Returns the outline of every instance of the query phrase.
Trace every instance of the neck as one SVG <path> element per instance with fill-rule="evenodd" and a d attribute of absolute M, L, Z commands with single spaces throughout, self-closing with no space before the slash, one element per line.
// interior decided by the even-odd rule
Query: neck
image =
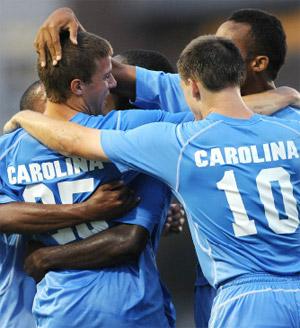
<path fill-rule="evenodd" d="M 266 91 L 271 90 L 276 88 L 274 81 L 270 81 L 258 75 L 254 76 L 253 75 L 248 77 L 247 78 L 244 84 L 241 89 L 241 94 L 244 96 L 259 93 Z"/>
<path fill-rule="evenodd" d="M 201 112 L 201 116 L 204 118 L 211 113 L 216 113 L 234 118 L 248 119 L 254 114 L 246 105 L 243 101 L 240 92 L 239 88 L 234 88 L 230 87 L 223 90 L 219 92 L 209 92 L 205 91 L 201 93 L 201 102 L 199 106 L 199 112 Z M 196 113 L 196 117 L 198 116 Z"/>
<path fill-rule="evenodd" d="M 64 103 L 54 103 L 47 99 L 46 105 L 46 109 L 44 113 L 46 115 L 52 118 L 68 121 L 69 120 L 73 117 L 79 112 L 85 112 L 85 111 L 80 105 L 72 104 L 72 102 L 68 100 Z"/>

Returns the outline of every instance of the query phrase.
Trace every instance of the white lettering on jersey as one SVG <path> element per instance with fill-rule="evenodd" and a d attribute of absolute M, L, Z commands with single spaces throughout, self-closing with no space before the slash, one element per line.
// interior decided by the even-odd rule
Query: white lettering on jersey
<path fill-rule="evenodd" d="M 66 158 L 61 161 L 57 160 L 53 161 L 38 163 L 21 164 L 17 166 L 11 166 L 7 167 L 7 174 L 9 183 L 13 185 L 18 184 L 25 184 L 36 183 L 40 182 L 44 180 L 51 180 L 57 178 L 61 178 L 67 176 L 72 176 L 84 172 L 95 171 L 93 170 L 103 169 L 103 163 L 99 161 L 88 160 L 74 157 L 75 158 Z"/>
<path fill-rule="evenodd" d="M 284 160 L 288 159 L 299 158 L 299 153 L 295 144 L 291 139 L 287 141 L 283 141 L 273 142 L 265 144 L 259 146 L 255 145 L 247 146 L 236 147 L 212 148 L 209 152 L 205 150 L 201 149 L 196 151 L 194 155 L 196 167 L 203 167 L 220 165 L 231 164 L 239 164 L 258 163 L 274 161 Z"/>

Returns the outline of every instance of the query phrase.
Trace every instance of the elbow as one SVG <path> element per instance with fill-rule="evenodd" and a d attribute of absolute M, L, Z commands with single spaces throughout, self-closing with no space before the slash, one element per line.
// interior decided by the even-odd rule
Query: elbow
<path fill-rule="evenodd" d="M 282 91 L 285 96 L 289 99 L 290 105 L 299 105 L 300 101 L 300 93 L 295 89 L 290 87 L 284 86 L 277 88 Z"/>

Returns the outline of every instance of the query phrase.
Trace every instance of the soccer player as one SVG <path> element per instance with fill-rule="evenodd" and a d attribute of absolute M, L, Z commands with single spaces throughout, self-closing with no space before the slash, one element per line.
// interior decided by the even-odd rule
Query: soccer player
<path fill-rule="evenodd" d="M 142 198 L 140 205 L 126 217 L 114 221 L 113 225 L 105 221 L 98 221 L 39 235 L 38 239 L 49 245 L 64 244 L 92 236 L 81 242 L 86 246 L 80 250 L 72 245 L 62 245 L 59 257 L 56 248 L 47 249 L 46 260 L 50 260 L 50 267 L 56 269 L 98 268 L 133 261 L 132 265 L 123 265 L 112 269 L 71 271 L 63 270 L 49 272 L 39 285 L 34 305 L 34 311 L 39 326 L 48 327 L 66 327 L 66 322 L 75 327 L 90 321 L 90 326 L 98 327 L 99 325 L 165 327 L 174 325 L 174 313 L 172 304 L 163 293 L 153 254 L 157 248 L 159 237 L 165 219 L 170 192 L 163 184 L 148 177 L 142 176 L 133 180 L 131 184 Z M 81 33 L 78 47 L 71 45 L 67 35 L 63 36 L 67 56 L 58 67 L 41 69 L 39 73 L 49 97 L 45 114 L 64 120 L 70 119 L 89 126 L 122 129 L 133 127 L 148 122 L 166 120 L 178 122 L 187 116 L 194 118 L 189 114 L 172 115 L 162 111 L 113 112 L 106 117 L 88 116 L 85 112 L 97 114 L 101 111 L 105 97 L 111 88 L 116 84 L 111 72 L 111 47 L 105 40 L 87 33 Z M 120 172 L 112 165 L 107 165 L 97 161 L 88 161 L 78 158 L 62 157 L 46 149 L 22 131 L 3 137 L 1 149 L 8 149 L 2 154 L 1 169 L 1 193 L 15 195 L 17 199 L 31 202 L 58 203 L 75 203 L 83 201 L 92 193 L 99 184 L 111 179 L 120 177 Z M 26 230 L 27 221 L 23 219 L 18 229 L 15 222 L 7 222 L 9 229 L 37 232 L 35 227 Z M 50 231 L 49 226 L 40 221 L 40 232 Z M 95 220 L 95 213 L 85 220 Z M 92 235 L 101 231 L 101 238 Z M 77 215 L 77 222 L 82 218 Z M 53 229 L 59 228 L 53 224 Z M 141 251 L 145 249 L 138 260 Z"/>
<path fill-rule="evenodd" d="M 189 215 L 189 223 L 199 261 L 210 284 L 219 289 L 214 301 L 210 322 L 210 327 L 251 327 L 266 326 L 298 327 L 300 305 L 300 237 L 298 205 L 300 200 L 300 126 L 299 122 L 265 117 L 255 114 L 245 105 L 240 95 L 240 89 L 246 74 L 243 59 L 234 44 L 225 38 L 206 36 L 193 40 L 183 51 L 177 63 L 185 97 L 197 120 L 177 125 L 166 123 L 154 123 L 126 132 L 89 129 L 70 122 L 62 122 L 28 111 L 15 115 L 5 128 L 9 131 L 20 125 L 49 147 L 61 152 L 68 149 L 70 154 L 94 160 L 112 160 L 122 168 L 146 172 L 167 183 L 184 203 Z M 276 306 L 281 311 L 273 311 Z"/>
<path fill-rule="evenodd" d="M 0 293 L 0 326 L 9 328 L 22 327 L 36 327 L 32 314 L 32 304 L 36 291 L 35 282 L 23 272 L 23 262 L 27 246 L 27 234 L 48 231 L 86 222 L 90 220 L 99 220 L 115 218 L 126 213 L 138 203 L 126 186 L 118 182 L 108 183 L 100 186 L 88 200 L 80 204 L 72 205 L 52 205 L 34 204 L 19 202 L 20 198 L 13 193 L 3 191 L 2 179 L 0 179 L 1 188 L 0 193 L 0 250 L 1 254 L 0 263 L 0 278 L 1 282 Z M 29 109 L 40 112 L 45 111 L 44 94 L 44 89 L 41 83 L 38 81 L 29 86 L 21 98 L 20 110 Z M 7 155 L 16 143 L 7 147 L 7 137 L 3 135 L 0 139 L 1 148 L 0 157 L 1 161 L 5 161 Z M 39 271 L 29 263 L 29 269 L 37 276 Z M 55 255 L 60 255 L 57 249 Z M 1 176 L 4 174 L 2 170 Z"/>

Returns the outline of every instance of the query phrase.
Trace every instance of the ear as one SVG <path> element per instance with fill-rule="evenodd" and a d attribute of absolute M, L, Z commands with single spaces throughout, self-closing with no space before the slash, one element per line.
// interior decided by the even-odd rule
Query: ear
<path fill-rule="evenodd" d="M 269 57 L 267 56 L 257 56 L 251 61 L 250 65 L 251 69 L 255 72 L 261 72 L 266 70 L 269 64 Z"/>
<path fill-rule="evenodd" d="M 194 79 L 190 79 L 189 81 L 192 89 L 192 95 L 195 100 L 199 101 L 200 99 L 200 92 L 199 87 L 197 83 Z"/>
<path fill-rule="evenodd" d="M 77 96 L 82 96 L 84 89 L 84 83 L 79 79 L 76 79 L 72 80 L 70 84 L 70 88 L 71 92 Z"/>

